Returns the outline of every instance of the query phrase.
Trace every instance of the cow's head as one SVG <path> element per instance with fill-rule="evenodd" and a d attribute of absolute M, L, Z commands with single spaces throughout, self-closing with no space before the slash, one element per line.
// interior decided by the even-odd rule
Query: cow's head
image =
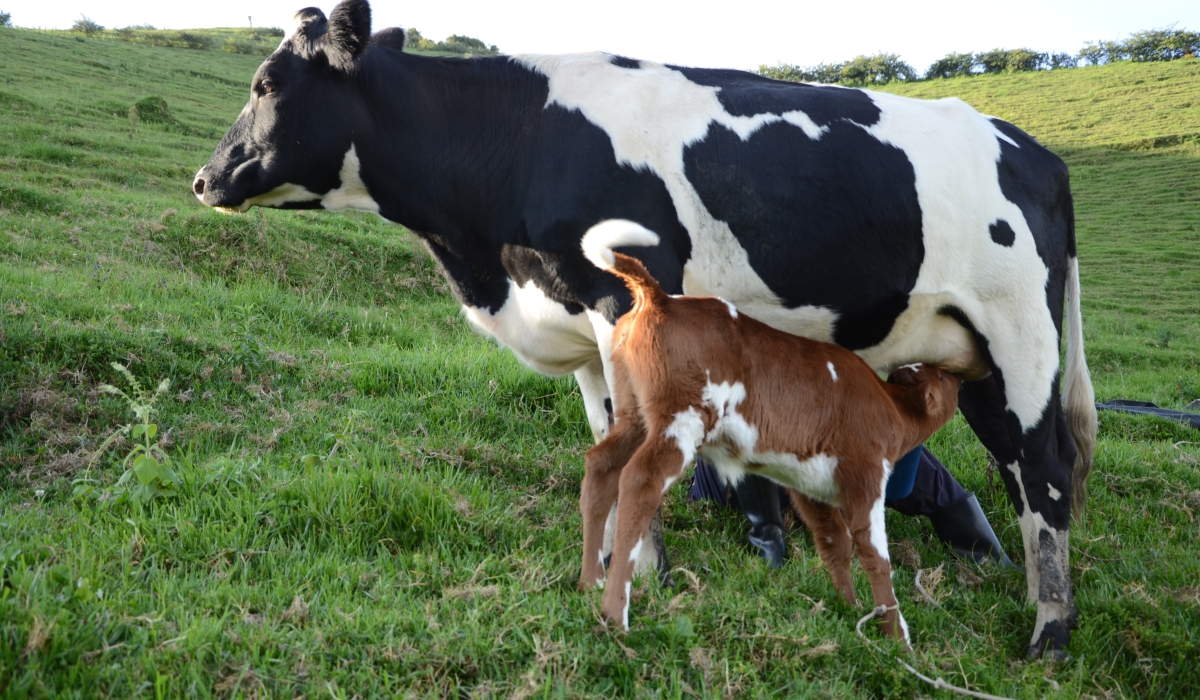
<path fill-rule="evenodd" d="M 360 56 L 371 39 L 370 7 L 366 0 L 343 0 L 327 18 L 318 8 L 306 8 L 295 14 L 295 29 L 257 70 L 252 83 L 250 100 L 204 167 L 197 173 L 192 189 L 204 204 L 226 211 L 244 211 L 254 205 L 285 208 L 372 208 L 358 175 L 358 162 L 351 135 L 364 118 L 363 103 L 355 86 Z"/>

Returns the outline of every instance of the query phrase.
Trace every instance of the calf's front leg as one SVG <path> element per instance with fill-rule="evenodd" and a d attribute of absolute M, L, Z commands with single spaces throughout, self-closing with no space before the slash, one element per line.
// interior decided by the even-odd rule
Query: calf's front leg
<path fill-rule="evenodd" d="M 617 520 L 610 568 L 600 611 L 606 620 L 619 620 L 625 630 L 629 629 L 628 619 L 633 570 L 643 547 L 648 545 L 648 528 L 660 504 L 665 490 L 680 477 L 686 464 L 681 450 L 658 436 L 651 435 L 634 453 L 620 475 L 617 505 Z"/>

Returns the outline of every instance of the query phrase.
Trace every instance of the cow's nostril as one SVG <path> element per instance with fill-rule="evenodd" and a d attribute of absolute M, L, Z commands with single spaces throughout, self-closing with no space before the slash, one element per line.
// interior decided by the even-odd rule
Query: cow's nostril
<path fill-rule="evenodd" d="M 193 187 L 194 193 L 198 196 L 202 196 L 204 193 L 205 187 L 205 183 L 204 178 L 198 177 L 194 180 Z"/>

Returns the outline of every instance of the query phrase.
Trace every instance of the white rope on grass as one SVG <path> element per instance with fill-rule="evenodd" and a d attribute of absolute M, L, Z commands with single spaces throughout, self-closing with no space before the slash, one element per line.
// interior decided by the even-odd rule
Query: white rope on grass
<path fill-rule="evenodd" d="M 917 590 L 926 601 L 931 605 L 935 607 L 942 608 L 941 604 L 925 589 L 921 582 L 922 570 L 918 568 L 915 576 L 914 583 Z M 977 639 L 983 640 L 983 636 L 979 634 L 955 617 L 950 617 L 953 621 Z M 943 563 L 939 568 L 944 565 Z"/>
<path fill-rule="evenodd" d="M 939 689 L 949 690 L 956 693 L 985 700 L 1013 700 L 1007 697 L 993 695 L 970 690 L 953 685 L 941 678 L 933 679 L 919 672 L 912 666 L 900 659 L 896 659 L 901 666 L 921 680 Z M 880 617 L 890 610 L 898 610 L 898 604 L 891 606 L 880 605 L 866 615 L 859 619 L 855 627 L 856 634 L 874 650 L 879 653 L 887 655 L 875 643 L 864 635 L 861 628 L 866 621 L 873 618 Z"/>

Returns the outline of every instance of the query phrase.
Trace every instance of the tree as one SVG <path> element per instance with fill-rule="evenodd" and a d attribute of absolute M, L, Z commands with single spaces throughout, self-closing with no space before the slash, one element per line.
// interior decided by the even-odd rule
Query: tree
<path fill-rule="evenodd" d="M 947 78 L 972 75 L 975 67 L 975 56 L 970 53 L 958 53 L 952 52 L 931 64 L 925 75 L 925 79 L 942 78 Z"/>
<path fill-rule="evenodd" d="M 1048 53 L 1042 66 L 1048 70 L 1052 70 L 1064 68 L 1075 68 L 1078 64 L 1076 57 L 1066 53 Z"/>
<path fill-rule="evenodd" d="M 1135 62 L 1164 61 L 1174 60 L 1196 54 L 1200 46 L 1200 34 L 1175 29 L 1173 25 L 1160 29 L 1152 29 L 1135 32 L 1124 43 L 1123 47 L 1129 59 Z"/>
<path fill-rule="evenodd" d="M 417 29 L 410 27 L 406 33 L 406 37 L 405 48 L 416 50 L 420 50 L 431 51 L 436 49 L 436 43 L 423 37 Z"/>
<path fill-rule="evenodd" d="M 75 20 L 72 27 L 72 31 L 81 32 L 87 35 L 92 35 L 104 30 L 103 26 L 97 23 L 86 16 L 82 15 L 80 19 Z"/>
<path fill-rule="evenodd" d="M 846 62 L 833 64 L 823 63 L 808 67 L 780 63 L 772 68 L 761 64 L 756 71 L 759 75 L 775 79 L 796 82 L 812 82 L 828 84 L 840 84 L 856 86 L 884 84 L 894 81 L 910 81 L 918 79 L 915 70 L 896 54 L 881 53 L 871 56 L 860 55 Z"/>
<path fill-rule="evenodd" d="M 8 12 L 0 11 L 0 27 L 11 27 L 12 25 L 11 19 L 12 15 Z"/>

